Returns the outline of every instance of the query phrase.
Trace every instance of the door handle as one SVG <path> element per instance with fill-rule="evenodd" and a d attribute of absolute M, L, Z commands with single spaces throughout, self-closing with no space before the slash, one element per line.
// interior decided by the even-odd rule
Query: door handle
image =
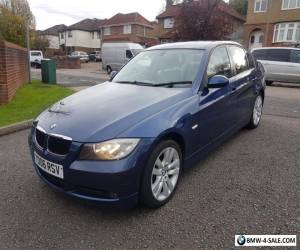
<path fill-rule="evenodd" d="M 237 87 L 233 87 L 231 90 L 232 93 L 236 91 L 237 89 Z"/>

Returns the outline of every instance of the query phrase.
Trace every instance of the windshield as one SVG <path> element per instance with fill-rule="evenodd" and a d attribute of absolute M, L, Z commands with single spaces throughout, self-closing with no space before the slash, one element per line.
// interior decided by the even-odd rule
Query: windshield
<path fill-rule="evenodd" d="M 126 83 L 142 83 L 152 85 L 157 85 L 167 83 L 192 83 L 195 78 L 202 60 L 203 54 L 203 50 L 185 49 L 171 49 L 167 50 L 151 50 L 142 52 L 131 60 L 116 76 L 113 80 L 113 82 Z"/>

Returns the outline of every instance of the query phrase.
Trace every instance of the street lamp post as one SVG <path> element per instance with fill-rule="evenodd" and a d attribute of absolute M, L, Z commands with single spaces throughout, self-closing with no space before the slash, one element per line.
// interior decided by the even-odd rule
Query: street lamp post
<path fill-rule="evenodd" d="M 30 30 L 29 21 L 27 21 L 26 24 L 26 43 L 28 54 L 28 69 L 29 83 L 31 83 L 32 82 L 31 71 L 30 53 Z"/>

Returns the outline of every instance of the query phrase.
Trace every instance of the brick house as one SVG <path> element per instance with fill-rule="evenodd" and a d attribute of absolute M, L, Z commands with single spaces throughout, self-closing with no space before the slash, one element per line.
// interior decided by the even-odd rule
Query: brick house
<path fill-rule="evenodd" d="M 150 46 L 154 45 L 158 43 L 158 41 L 154 34 L 154 25 L 141 15 L 135 11 L 135 13 L 123 14 L 119 13 L 104 22 L 102 26 L 102 34 L 103 42 L 131 42 L 138 43 L 145 46 Z"/>
<path fill-rule="evenodd" d="M 300 43 L 300 0 L 248 0 L 247 20 L 245 26 L 244 36 L 245 46 L 250 49 L 252 48 L 266 46 L 294 46 Z"/>
<path fill-rule="evenodd" d="M 95 19 L 85 19 L 79 22 L 67 27 L 59 32 L 59 42 L 60 48 L 65 54 L 69 54 L 74 51 L 81 51 L 90 52 L 101 49 L 101 27 L 105 20 L 98 19 L 94 18 Z"/>
<path fill-rule="evenodd" d="M 176 34 L 176 24 L 180 23 L 180 18 L 182 6 L 181 4 L 167 6 L 165 11 L 156 17 L 158 21 L 159 30 L 159 34 L 158 36 L 160 43 L 174 42 L 174 37 Z M 239 42 L 243 42 L 243 26 L 245 22 L 245 18 L 237 12 L 226 3 L 221 3 L 218 7 L 230 17 L 232 21 L 231 33 L 228 37 L 229 40 L 233 40 Z"/>
<path fill-rule="evenodd" d="M 49 42 L 49 46 L 46 51 L 45 54 L 47 57 L 52 56 L 56 54 L 59 54 L 60 50 L 59 41 L 59 32 L 67 28 L 67 26 L 63 24 L 59 24 L 61 25 L 56 25 L 47 29 L 43 31 L 40 31 L 39 33 L 41 37 L 48 40 Z"/>

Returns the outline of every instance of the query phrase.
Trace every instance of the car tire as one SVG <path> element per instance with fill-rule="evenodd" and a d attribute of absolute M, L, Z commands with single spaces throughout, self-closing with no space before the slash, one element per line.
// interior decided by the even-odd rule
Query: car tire
<path fill-rule="evenodd" d="M 107 73 L 108 75 L 112 72 L 112 68 L 109 66 L 107 66 Z"/>
<path fill-rule="evenodd" d="M 269 86 L 271 86 L 273 83 L 273 81 L 266 81 L 266 85 Z"/>
<path fill-rule="evenodd" d="M 263 107 L 263 98 L 261 94 L 257 96 L 254 102 L 251 118 L 247 126 L 248 129 L 254 129 L 258 127 L 261 119 Z"/>
<path fill-rule="evenodd" d="M 171 199 L 175 192 L 179 182 L 182 170 L 183 163 L 182 156 L 182 151 L 179 145 L 175 141 L 171 140 L 166 140 L 159 143 L 152 152 L 146 165 L 144 171 L 140 191 L 140 202 L 146 206 L 152 208 L 156 208 L 160 207 L 164 205 Z"/>

